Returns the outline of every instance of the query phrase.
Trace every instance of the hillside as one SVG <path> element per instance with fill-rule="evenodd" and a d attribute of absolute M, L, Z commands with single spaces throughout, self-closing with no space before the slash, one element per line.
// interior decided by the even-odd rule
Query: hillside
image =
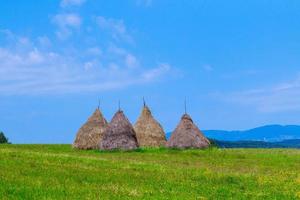
<path fill-rule="evenodd" d="M 300 126 L 296 125 L 289 125 L 285 126 L 279 125 L 269 125 L 265 126 L 259 127 L 253 129 L 242 131 L 236 131 L 214 130 L 203 130 L 204 133 L 207 137 L 217 139 L 215 140 L 230 141 L 257 141 L 276 142 L 284 140 L 299 139 L 300 139 Z M 171 132 L 167 133 L 167 138 L 169 138 L 171 134 Z"/>
<path fill-rule="evenodd" d="M 289 125 L 285 126 L 279 125 L 269 125 L 265 126 L 259 127 L 253 129 L 241 131 L 236 131 L 214 130 L 203 130 L 203 132 L 208 138 L 212 138 L 216 140 L 223 141 L 250 141 L 254 141 L 275 142 L 286 141 L 300 139 L 300 126 L 294 125 Z M 171 132 L 167 132 L 169 133 L 166 133 L 167 138 L 169 138 L 171 134 Z"/>
<path fill-rule="evenodd" d="M 132 152 L 115 152 L 81 151 L 73 150 L 70 145 L 0 145 L 0 198 L 5 199 L 121 199 L 258 199 L 295 199 L 300 198 L 300 151 L 289 149 L 223 149 L 189 150 L 184 151 L 161 149 L 142 149 Z"/>
<path fill-rule="evenodd" d="M 264 126 L 248 130 L 242 131 L 234 131 L 212 130 L 207 130 L 203 132 L 207 135 L 207 137 L 213 138 L 218 140 L 233 141 L 249 140 L 262 141 L 266 141 L 270 142 L 286 140 L 293 139 L 300 139 L 300 126 L 294 125 L 283 126 L 279 125 L 267 125 L 269 126 Z"/>

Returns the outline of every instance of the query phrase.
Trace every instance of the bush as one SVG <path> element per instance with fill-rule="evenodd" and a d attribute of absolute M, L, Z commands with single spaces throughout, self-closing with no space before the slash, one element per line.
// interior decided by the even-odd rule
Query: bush
<path fill-rule="evenodd" d="M 0 144 L 5 144 L 9 143 L 8 140 L 7 136 L 6 138 L 3 132 L 0 132 Z"/>
<path fill-rule="evenodd" d="M 214 139 L 210 138 L 207 139 L 209 140 L 211 145 L 209 146 L 212 147 L 217 147 L 218 149 L 219 146 L 218 141 Z"/>

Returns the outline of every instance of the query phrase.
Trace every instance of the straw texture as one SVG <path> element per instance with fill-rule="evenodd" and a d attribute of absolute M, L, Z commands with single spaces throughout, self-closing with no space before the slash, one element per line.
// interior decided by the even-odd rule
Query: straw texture
<path fill-rule="evenodd" d="M 124 150 L 130 150 L 135 149 L 139 146 L 138 145 L 136 137 L 136 134 L 131 124 L 127 118 L 124 114 L 123 111 L 119 110 L 114 116 L 110 123 L 108 125 L 107 129 L 106 129 L 102 140 L 100 143 L 100 149 L 107 150 L 119 149 Z"/>
<path fill-rule="evenodd" d="M 144 105 L 142 112 L 136 123 L 134 127 L 139 145 L 141 147 L 158 147 L 165 146 L 166 144 L 166 139 L 164 131 L 161 125 L 154 119 L 148 106 Z"/>
<path fill-rule="evenodd" d="M 174 148 L 178 148 L 182 149 L 189 148 L 205 148 L 209 147 L 210 143 L 209 141 L 198 128 L 193 122 L 193 121 L 189 115 L 185 114 L 182 117 L 180 122 L 172 134 L 171 137 L 167 143 L 167 147 Z"/>
<path fill-rule="evenodd" d="M 79 149 L 86 149 L 84 150 L 91 149 L 99 149 L 99 145 L 98 145 L 102 138 L 104 133 L 104 131 L 107 126 L 107 122 L 99 109 L 96 109 L 92 116 L 88 119 L 88 120 L 79 130 L 76 136 L 75 140 L 73 144 L 73 147 Z"/>

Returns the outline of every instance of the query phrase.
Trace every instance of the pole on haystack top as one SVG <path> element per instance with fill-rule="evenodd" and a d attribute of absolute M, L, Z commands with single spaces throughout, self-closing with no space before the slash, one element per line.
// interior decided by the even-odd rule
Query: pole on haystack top
<path fill-rule="evenodd" d="M 100 99 L 98 99 L 98 109 L 100 109 L 100 105 L 101 103 Z"/>
<path fill-rule="evenodd" d="M 187 114 L 187 108 L 186 103 L 186 99 L 185 97 L 184 104 L 185 114 Z"/>
<path fill-rule="evenodd" d="M 143 106 L 146 107 L 146 104 L 144 96 L 143 99 Z"/>
<path fill-rule="evenodd" d="M 118 107 L 119 111 L 121 111 L 120 100 L 118 102 Z"/>

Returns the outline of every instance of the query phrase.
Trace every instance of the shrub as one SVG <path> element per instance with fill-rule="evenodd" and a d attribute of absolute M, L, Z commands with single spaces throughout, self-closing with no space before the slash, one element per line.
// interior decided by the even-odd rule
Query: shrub
<path fill-rule="evenodd" d="M 8 138 L 6 137 L 5 136 L 3 132 L 0 132 L 0 144 L 7 144 L 8 142 Z"/>
<path fill-rule="evenodd" d="M 210 138 L 207 139 L 210 141 L 210 147 L 217 147 L 218 149 L 219 146 L 218 141 L 214 139 Z"/>

